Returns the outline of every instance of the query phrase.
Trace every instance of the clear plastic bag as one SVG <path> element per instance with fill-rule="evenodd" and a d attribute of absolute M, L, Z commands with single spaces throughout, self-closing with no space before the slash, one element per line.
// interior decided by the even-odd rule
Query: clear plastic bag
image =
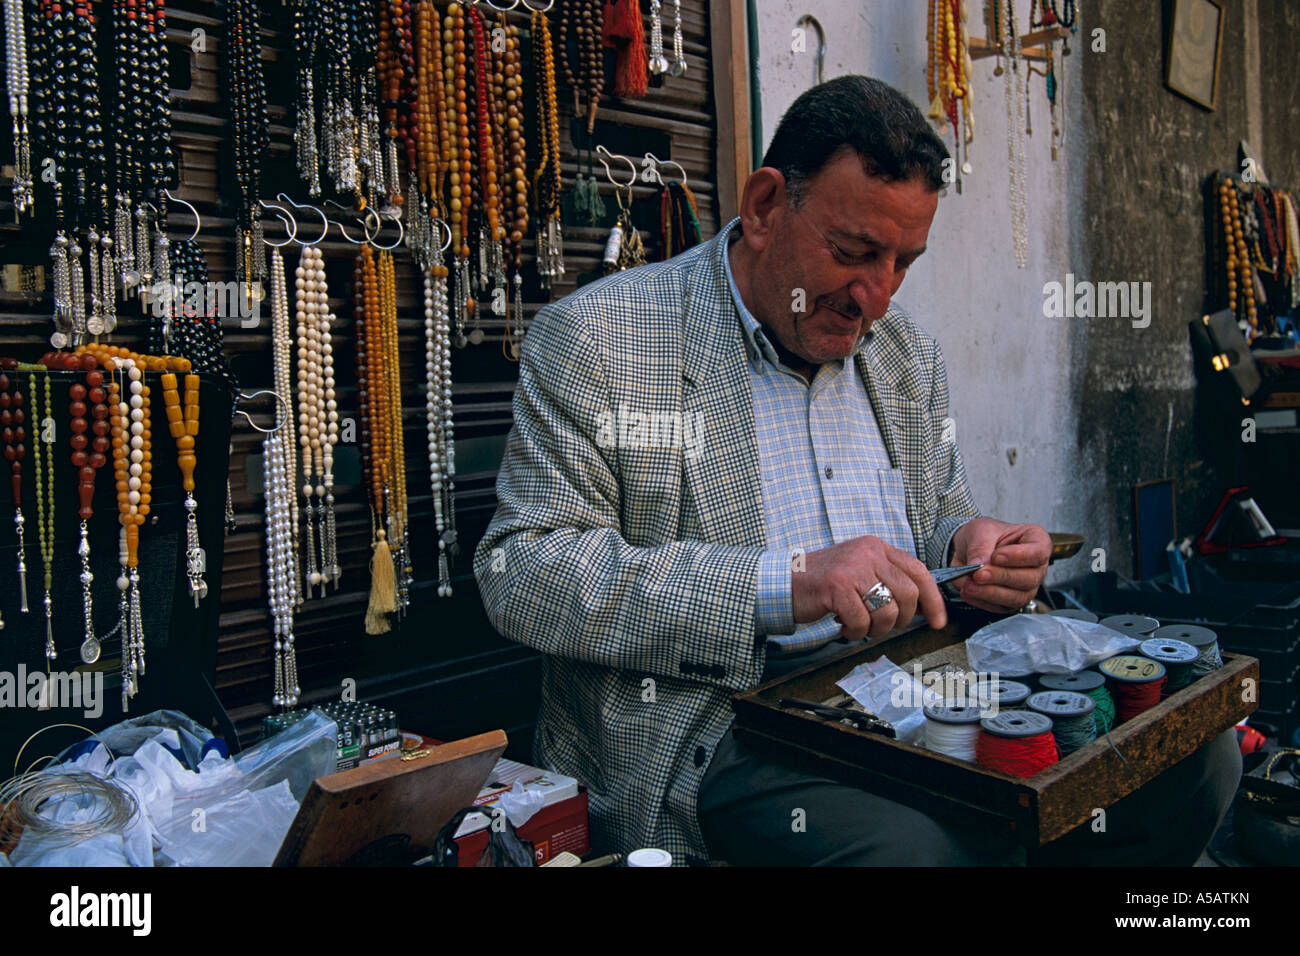
<path fill-rule="evenodd" d="M 914 675 L 893 663 L 885 656 L 874 661 L 858 665 L 836 683 L 869 713 L 891 724 L 898 740 L 919 745 L 923 737 L 925 726 L 924 705 L 942 703 L 941 695 L 917 681 Z"/>
<path fill-rule="evenodd" d="M 1016 614 L 983 627 L 966 641 L 966 652 L 971 668 L 981 672 L 1028 672 L 1052 674 L 1073 673 L 1092 666 L 1108 658 L 1140 646 L 1140 640 L 1096 623 L 1044 614 Z"/>

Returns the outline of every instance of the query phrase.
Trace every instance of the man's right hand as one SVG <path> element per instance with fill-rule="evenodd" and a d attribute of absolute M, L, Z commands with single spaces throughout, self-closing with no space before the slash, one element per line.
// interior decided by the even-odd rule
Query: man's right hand
<path fill-rule="evenodd" d="M 882 637 L 897 625 L 910 622 L 919 608 L 932 628 L 943 628 L 947 622 L 944 600 L 928 568 L 915 557 L 873 536 L 862 536 L 805 555 L 803 571 L 796 567 L 792 574 L 793 608 L 796 623 L 812 622 L 833 612 L 842 626 L 841 635 L 850 640 Z M 864 604 L 863 595 L 880 581 L 893 593 L 894 600 L 873 612 Z"/>

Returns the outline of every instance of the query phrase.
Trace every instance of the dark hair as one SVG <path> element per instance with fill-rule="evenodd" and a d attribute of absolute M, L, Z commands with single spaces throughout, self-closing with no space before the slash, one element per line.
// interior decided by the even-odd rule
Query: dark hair
<path fill-rule="evenodd" d="M 859 75 L 847 75 L 830 80 L 803 92 L 783 116 L 763 160 L 763 166 L 776 168 L 784 175 L 791 205 L 800 206 L 804 184 L 845 148 L 854 150 L 861 159 L 868 174 L 890 180 L 922 179 L 933 192 L 945 187 L 944 161 L 950 157 L 947 148 L 914 103 L 899 91 L 877 79 Z"/>

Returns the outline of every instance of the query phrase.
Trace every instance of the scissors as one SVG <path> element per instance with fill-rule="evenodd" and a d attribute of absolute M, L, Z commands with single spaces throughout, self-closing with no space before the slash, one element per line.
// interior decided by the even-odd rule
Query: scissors
<path fill-rule="evenodd" d="M 970 574 L 978 570 L 984 566 L 983 564 L 974 564 L 970 565 L 933 570 L 931 573 L 936 584 L 942 584 L 950 582 Z"/>

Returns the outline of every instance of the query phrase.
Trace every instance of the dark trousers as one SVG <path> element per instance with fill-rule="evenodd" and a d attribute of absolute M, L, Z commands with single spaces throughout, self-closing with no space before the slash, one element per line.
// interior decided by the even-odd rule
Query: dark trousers
<path fill-rule="evenodd" d="M 846 784 L 770 762 L 750 752 L 729 733 L 723 736 L 701 784 L 697 813 L 712 858 L 736 865 L 953 866 L 962 865 L 1191 866 L 1204 850 L 1230 804 L 1240 779 L 1242 763 L 1234 730 L 1229 730 L 1104 812 L 1105 829 L 1098 833 L 1090 821 L 1042 848 L 1027 851 L 993 828 L 953 824 Z"/>

